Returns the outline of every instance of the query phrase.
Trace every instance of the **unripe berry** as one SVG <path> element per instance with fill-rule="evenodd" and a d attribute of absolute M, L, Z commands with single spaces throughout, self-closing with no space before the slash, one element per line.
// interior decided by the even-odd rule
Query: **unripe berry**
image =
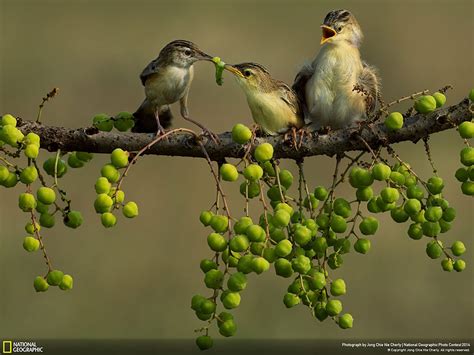
<path fill-rule="evenodd" d="M 368 201 L 367 206 L 368 211 L 372 213 L 380 213 L 381 211 L 377 203 L 377 197 L 373 197 Z"/>
<path fill-rule="evenodd" d="M 52 204 L 56 200 L 56 196 L 55 192 L 52 188 L 44 187 L 40 187 L 37 191 L 37 200 L 46 205 L 48 205 Z"/>
<path fill-rule="evenodd" d="M 29 236 L 27 236 L 26 238 L 25 236 L 23 243 L 23 247 L 26 251 L 31 252 L 33 252 L 39 249 L 40 245 L 40 244 L 39 240 L 33 237 Z"/>
<path fill-rule="evenodd" d="M 250 129 L 246 126 L 242 124 L 237 124 L 233 127 L 232 132 L 232 137 L 233 141 L 239 144 L 244 144 L 248 142 L 251 138 L 252 137 L 252 133 Z"/>
<path fill-rule="evenodd" d="M 370 250 L 371 244 L 370 240 L 362 238 L 359 238 L 354 244 L 354 251 L 355 249 L 358 253 L 365 254 Z"/>
<path fill-rule="evenodd" d="M 393 131 L 397 130 L 403 127 L 404 119 L 402 114 L 398 112 L 391 112 L 386 118 L 384 122 L 384 123 L 388 130 Z"/>
<path fill-rule="evenodd" d="M 27 212 L 29 212 L 33 210 L 36 206 L 36 202 L 35 198 L 32 194 L 28 193 L 21 193 L 19 196 L 19 207 L 22 211 Z"/>
<path fill-rule="evenodd" d="M 426 247 L 426 252 L 429 257 L 433 259 L 439 258 L 443 253 L 443 251 L 442 246 L 441 246 L 439 241 L 432 241 L 428 243 Z"/>
<path fill-rule="evenodd" d="M 427 208 L 425 212 L 425 219 L 431 222 L 436 222 L 440 220 L 443 214 L 443 211 L 441 207 L 437 206 L 431 206 Z"/>
<path fill-rule="evenodd" d="M 50 158 L 45 161 L 43 165 L 43 169 L 45 170 L 48 175 L 53 176 L 55 175 L 55 171 L 56 159 L 54 158 Z M 64 160 L 60 159 L 58 159 L 57 164 L 57 177 L 60 178 L 66 174 L 68 168 Z"/>
<path fill-rule="evenodd" d="M 331 288 L 330 288 L 332 296 L 340 296 L 345 294 L 346 292 L 346 285 L 343 279 L 335 279 L 331 284 Z"/>
<path fill-rule="evenodd" d="M 421 210 L 421 202 L 417 199 L 412 198 L 408 200 L 407 200 L 404 205 L 404 210 L 409 216 L 413 216 L 420 212 Z"/>
<path fill-rule="evenodd" d="M 292 293 L 287 293 L 284 295 L 283 302 L 285 304 L 286 308 L 291 308 L 299 304 L 301 300 L 300 299 L 298 296 Z"/>
<path fill-rule="evenodd" d="M 254 156 L 257 161 L 261 163 L 262 163 L 271 159 L 272 159 L 274 150 L 272 145 L 268 143 L 263 143 L 256 147 L 256 148 L 254 152 Z"/>
<path fill-rule="evenodd" d="M 446 96 L 443 94 L 439 92 L 436 92 L 432 95 L 436 102 L 436 107 L 438 108 L 444 105 L 446 101 Z"/>
<path fill-rule="evenodd" d="M 474 122 L 466 121 L 462 123 L 461 123 L 458 128 L 460 136 L 465 139 L 470 139 L 474 137 Z"/>
<path fill-rule="evenodd" d="M 234 230 L 236 234 L 244 234 L 249 226 L 253 225 L 252 219 L 249 217 L 244 217 L 246 216 L 242 217 L 234 224 Z"/>
<path fill-rule="evenodd" d="M 442 270 L 443 269 L 444 271 L 451 272 L 453 269 L 453 263 L 452 259 L 448 258 L 446 258 L 441 261 Z"/>
<path fill-rule="evenodd" d="M 272 161 L 267 161 L 265 162 L 260 164 L 266 174 L 271 177 L 275 177 L 276 175 L 276 173 L 274 167 L 271 162 Z"/>
<path fill-rule="evenodd" d="M 275 246 L 275 251 L 276 255 L 280 257 L 284 257 L 290 254 L 292 250 L 292 244 L 289 240 L 285 239 L 281 241 Z"/>
<path fill-rule="evenodd" d="M 49 272 L 47 276 L 47 283 L 51 286 L 59 286 L 62 280 L 64 275 L 62 271 L 57 270 L 53 270 Z"/>
<path fill-rule="evenodd" d="M 466 265 L 465 261 L 461 259 L 459 259 L 455 261 L 453 266 L 455 271 L 459 272 L 463 271 L 465 269 Z"/>
<path fill-rule="evenodd" d="M 62 279 L 60 285 L 59 283 L 59 288 L 64 291 L 69 290 L 73 288 L 73 279 L 70 275 L 66 274 L 65 274 Z"/>
<path fill-rule="evenodd" d="M 80 168 L 84 166 L 84 162 L 76 157 L 76 156 L 75 152 L 73 152 L 69 154 L 68 159 L 67 161 L 69 166 L 72 168 Z"/>
<path fill-rule="evenodd" d="M 244 169 L 243 174 L 246 179 L 250 181 L 256 181 L 262 178 L 263 174 L 263 170 L 259 165 L 255 164 L 250 164 Z"/>
<path fill-rule="evenodd" d="M 125 198 L 125 194 L 123 190 L 117 190 L 115 186 L 114 188 L 112 188 L 108 194 L 109 196 L 113 198 L 114 202 L 114 204 L 121 204 L 124 202 Z"/>
<path fill-rule="evenodd" d="M 222 302 L 223 306 L 227 309 L 231 309 L 235 308 L 239 306 L 241 301 L 241 297 L 239 293 L 237 292 L 227 292 L 222 298 Z"/>
<path fill-rule="evenodd" d="M 351 207 L 348 201 L 343 198 L 337 198 L 334 202 L 333 206 L 333 210 L 335 214 L 342 217 L 347 218 L 351 215 Z"/>
<path fill-rule="evenodd" d="M 294 179 L 292 173 L 288 170 L 284 169 L 279 172 L 279 176 L 280 182 L 283 187 L 288 190 L 291 186 L 293 182 Z"/>
<path fill-rule="evenodd" d="M 235 166 L 231 164 L 226 163 L 220 166 L 220 175 L 223 180 L 226 181 L 232 182 L 237 180 L 239 175 L 236 167 Z"/>
<path fill-rule="evenodd" d="M 111 164 L 116 168 L 123 168 L 127 166 L 129 162 L 128 160 L 129 158 L 129 152 L 124 151 L 120 148 L 117 148 L 112 151 L 110 158 L 111 160 Z"/>
<path fill-rule="evenodd" d="M 264 229 L 259 225 L 254 224 L 248 227 L 245 232 L 247 236 L 251 242 L 262 242 L 264 241 L 266 237 L 266 233 Z"/>
<path fill-rule="evenodd" d="M 202 211 L 199 218 L 201 223 L 205 226 L 209 226 L 213 215 L 214 214 L 210 211 Z"/>
<path fill-rule="evenodd" d="M 474 195 L 474 182 L 472 181 L 467 181 L 462 183 L 461 188 L 462 193 L 468 196 L 470 196 Z"/>
<path fill-rule="evenodd" d="M 97 195 L 96 199 L 94 202 L 94 207 L 96 212 L 98 213 L 102 213 L 109 212 L 110 210 L 113 205 L 113 201 L 111 197 L 104 193 Z"/>
<path fill-rule="evenodd" d="M 420 200 L 424 198 L 424 192 L 419 186 L 415 185 L 414 185 L 407 188 L 407 197 L 410 199 L 416 199 Z"/>
<path fill-rule="evenodd" d="M 2 183 L 7 179 L 9 175 L 9 171 L 8 168 L 2 165 L 1 167 L 0 165 L 0 183 Z"/>
<path fill-rule="evenodd" d="M 433 194 L 437 194 L 441 193 L 444 187 L 444 182 L 442 178 L 435 176 L 433 176 L 428 180 L 427 185 L 428 190 Z M 474 159 L 474 154 L 473 157 Z"/>
<path fill-rule="evenodd" d="M 217 289 L 221 287 L 224 278 L 224 274 L 219 270 L 212 269 L 205 273 L 204 282 L 206 286 L 207 287 L 211 289 Z"/>
<path fill-rule="evenodd" d="M 358 201 L 369 201 L 373 196 L 373 189 L 369 186 L 367 187 L 362 187 L 357 189 L 356 193 L 356 197 Z"/>
<path fill-rule="evenodd" d="M 337 316 L 342 310 L 342 302 L 338 300 L 329 300 L 326 305 L 326 311 L 329 316 Z"/>
<path fill-rule="evenodd" d="M 255 273 L 260 274 L 269 269 L 270 265 L 268 261 L 262 257 L 256 257 L 252 260 L 251 265 L 252 269 Z"/>
<path fill-rule="evenodd" d="M 228 217 L 223 215 L 213 215 L 210 222 L 210 225 L 213 230 L 218 233 L 222 233 L 227 231 L 228 229 Z"/>
<path fill-rule="evenodd" d="M 36 159 L 38 157 L 39 153 L 39 146 L 35 144 L 28 144 L 25 148 L 24 152 L 25 156 L 32 159 Z"/>
<path fill-rule="evenodd" d="M 15 127 L 16 127 L 17 121 L 15 117 L 13 115 L 9 114 L 4 114 L 6 115 L 3 115 L 0 121 L 0 125 L 2 126 L 6 126 L 9 125 Z"/>
<path fill-rule="evenodd" d="M 299 244 L 301 246 L 305 245 L 309 242 L 310 242 L 312 237 L 312 233 L 310 229 L 304 226 L 298 226 L 295 231 L 294 234 L 294 238 L 295 242 Z"/>
<path fill-rule="evenodd" d="M 130 129 L 134 126 L 134 118 L 132 114 L 128 112 L 120 112 L 114 117 L 115 119 L 113 122 L 114 127 L 118 130 L 122 132 L 124 132 Z"/>
<path fill-rule="evenodd" d="M 408 230 L 408 234 L 411 239 L 418 240 L 422 238 L 423 236 L 423 232 L 421 224 L 417 223 L 414 223 L 410 225 Z"/>
<path fill-rule="evenodd" d="M 112 185 L 111 184 L 107 178 L 103 177 L 99 177 L 96 182 L 95 185 L 95 190 L 97 194 L 109 194 Z"/>
<path fill-rule="evenodd" d="M 55 223 L 55 216 L 48 213 L 41 213 L 40 217 L 39 222 L 41 226 L 46 228 L 50 228 L 54 227 Z"/>
<path fill-rule="evenodd" d="M 468 180 L 469 178 L 469 173 L 467 169 L 468 168 L 460 168 L 456 170 L 455 175 L 456 179 L 460 182 L 464 182 Z"/>
<path fill-rule="evenodd" d="M 328 194 L 328 191 L 322 186 L 317 186 L 314 191 L 314 195 L 319 201 L 323 201 L 327 198 Z"/>
<path fill-rule="evenodd" d="M 281 276 L 287 278 L 292 276 L 293 274 L 293 269 L 290 261 L 286 259 L 282 258 L 278 258 L 275 262 L 274 267 L 275 267 L 275 271 L 278 276 Z"/>
<path fill-rule="evenodd" d="M 84 162 L 88 162 L 92 160 L 93 156 L 93 154 L 88 152 L 83 152 L 77 151 L 76 153 L 76 157 L 80 160 Z"/>
<path fill-rule="evenodd" d="M 458 256 L 462 255 L 466 250 L 465 245 L 460 241 L 456 241 L 452 244 L 451 248 L 453 255 Z"/>
<path fill-rule="evenodd" d="M 438 222 L 433 222 L 425 221 L 427 222 L 423 222 L 422 225 L 423 234 L 429 237 L 434 237 L 438 235 L 442 231 Z"/>
<path fill-rule="evenodd" d="M 307 257 L 303 255 L 298 256 L 292 260 L 292 267 L 294 271 L 299 273 L 302 274 L 306 274 L 311 268 L 311 260 Z"/>
<path fill-rule="evenodd" d="M 260 195 L 260 186 L 258 182 L 254 182 L 244 181 L 240 186 L 240 193 L 245 197 L 247 193 L 247 197 L 250 199 L 254 198 Z"/>
<path fill-rule="evenodd" d="M 227 337 L 229 337 L 235 335 L 237 328 L 235 323 L 233 319 L 229 320 L 227 320 L 223 322 L 219 328 L 219 332 L 222 336 Z"/>
<path fill-rule="evenodd" d="M 252 272 L 252 264 L 253 256 L 249 254 L 243 256 L 238 260 L 237 269 L 238 271 L 243 273 L 246 274 Z"/>
<path fill-rule="evenodd" d="M 349 181 L 352 187 L 357 188 L 369 186 L 373 183 L 373 178 L 371 172 L 366 169 L 359 167 L 355 167 L 351 169 L 349 176 Z"/>
<path fill-rule="evenodd" d="M 430 95 L 426 95 L 422 96 L 415 102 L 414 107 L 417 112 L 424 114 L 432 112 L 436 109 L 437 105 L 436 101 L 434 97 Z"/>
<path fill-rule="evenodd" d="M 200 350 L 206 350 L 212 348 L 213 344 L 213 340 L 210 336 L 204 335 L 202 335 L 196 338 L 196 344 Z"/>
<path fill-rule="evenodd" d="M 32 222 L 28 222 L 25 226 L 25 230 L 27 233 L 32 235 L 35 234 L 35 229 L 39 232 L 41 228 L 39 224 L 35 222 L 34 226 Z"/>
<path fill-rule="evenodd" d="M 107 178 L 107 180 L 111 183 L 115 183 L 119 180 L 120 176 L 120 174 L 116 168 L 111 164 L 107 164 L 103 166 L 101 170 L 101 176 Z"/>
<path fill-rule="evenodd" d="M 20 181 L 25 184 L 32 184 L 38 177 L 38 173 L 37 169 L 33 166 L 29 166 L 27 167 L 21 171 L 20 176 Z"/>
<path fill-rule="evenodd" d="M 83 223 L 83 219 L 82 214 L 78 211 L 69 211 L 65 217 L 64 218 L 64 223 L 66 226 L 74 229 L 79 227 Z"/>
<path fill-rule="evenodd" d="M 109 228 L 114 227 L 117 221 L 116 217 L 111 213 L 110 212 L 106 212 L 101 215 L 101 222 L 102 224 L 105 228 Z"/>
<path fill-rule="evenodd" d="M 245 289 L 247 284 L 247 279 L 245 275 L 241 272 L 239 272 L 232 274 L 229 278 L 227 284 L 227 286 L 230 291 L 239 292 Z"/>
<path fill-rule="evenodd" d="M 216 262 L 212 260 L 207 259 L 203 259 L 200 263 L 200 269 L 205 273 L 210 270 L 214 269 L 218 269 L 218 266 Z"/>
<path fill-rule="evenodd" d="M 227 247 L 227 242 L 225 238 L 220 234 L 216 233 L 211 233 L 207 238 L 207 242 L 212 251 L 220 252 L 224 251 Z"/>
<path fill-rule="evenodd" d="M 24 136 L 22 132 L 15 127 L 11 125 L 4 125 L 0 130 L 0 140 L 9 145 L 13 147 L 18 147 L 18 143 L 22 142 L 24 138 Z"/>
<path fill-rule="evenodd" d="M 330 225 L 332 230 L 336 233 L 343 233 L 345 232 L 347 228 L 347 224 L 344 218 L 340 216 L 336 215 L 332 215 Z"/>
<path fill-rule="evenodd" d="M 110 116 L 106 114 L 97 114 L 97 115 L 93 117 L 93 126 L 97 128 L 98 130 L 103 131 L 109 132 L 112 130 L 113 126 L 113 121 L 112 121 Z"/>
<path fill-rule="evenodd" d="M 364 218 L 359 225 L 359 228 L 362 234 L 367 235 L 372 235 L 376 233 L 379 224 L 377 219 L 371 216 Z"/>
<path fill-rule="evenodd" d="M 49 286 L 47 282 L 43 277 L 39 276 L 37 276 L 34 281 L 34 287 L 37 293 L 38 292 L 44 292 L 48 290 Z"/>
<path fill-rule="evenodd" d="M 400 207 L 395 208 L 390 211 L 391 216 L 394 221 L 398 223 L 402 223 L 408 220 L 409 218 L 409 216 L 405 211 L 403 206 L 398 206 Z"/>
<path fill-rule="evenodd" d="M 313 290 L 322 290 L 326 285 L 326 279 L 325 275 L 321 272 L 316 271 L 315 269 L 311 269 L 307 274 L 311 276 L 308 280 L 309 287 Z"/>
<path fill-rule="evenodd" d="M 232 251 L 237 252 L 242 252 L 246 251 L 249 247 L 249 241 L 246 235 L 235 235 L 230 241 L 229 246 Z"/>
<path fill-rule="evenodd" d="M 399 197 L 399 193 L 397 189 L 389 187 L 383 188 L 380 194 L 381 197 L 385 203 L 392 203 L 398 201 Z"/>
<path fill-rule="evenodd" d="M 390 175 L 390 180 L 394 183 L 400 186 L 404 185 L 405 183 L 405 177 L 403 174 L 396 171 L 392 171 Z"/>
<path fill-rule="evenodd" d="M 348 329 L 353 327 L 353 318 L 351 314 L 347 313 L 339 317 L 338 322 L 339 327 L 343 329 Z"/>

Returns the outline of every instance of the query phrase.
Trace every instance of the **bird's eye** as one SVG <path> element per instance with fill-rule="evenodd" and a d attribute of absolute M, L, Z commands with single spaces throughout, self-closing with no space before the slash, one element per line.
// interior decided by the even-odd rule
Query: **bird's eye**
<path fill-rule="evenodd" d="M 245 70 L 244 72 L 244 76 L 249 77 L 251 75 L 251 71 L 249 70 Z"/>
<path fill-rule="evenodd" d="M 186 56 L 190 56 L 192 52 L 191 51 L 190 49 L 186 49 L 184 52 L 184 53 Z"/>
<path fill-rule="evenodd" d="M 341 32 L 342 28 L 342 26 L 338 26 L 340 27 L 337 27 L 337 32 Z"/>

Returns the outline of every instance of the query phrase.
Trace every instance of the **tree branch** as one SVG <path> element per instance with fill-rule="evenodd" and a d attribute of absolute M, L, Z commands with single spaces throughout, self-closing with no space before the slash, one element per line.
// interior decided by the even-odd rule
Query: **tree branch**
<path fill-rule="evenodd" d="M 319 135 L 313 132 L 304 141 L 301 147 L 297 150 L 290 146 L 289 142 L 285 142 L 282 136 L 274 136 L 257 138 L 256 143 L 266 141 L 273 145 L 275 158 L 300 159 L 307 156 L 326 155 L 330 156 L 349 151 L 368 151 L 365 141 L 372 149 L 385 145 L 406 141 L 415 142 L 434 133 L 450 129 L 473 118 L 473 112 L 469 105 L 469 100 L 465 99 L 456 105 L 440 109 L 428 115 L 417 115 L 405 119 L 405 124 L 403 128 L 395 132 L 388 132 L 381 121 L 365 126 L 358 135 L 358 127 L 333 131 L 326 135 Z M 151 142 L 155 138 L 149 134 L 100 132 L 95 128 L 68 129 L 63 127 L 48 126 L 31 121 L 19 120 L 18 127 L 25 134 L 33 131 L 41 137 L 41 147 L 50 151 L 85 151 L 95 153 L 109 153 L 119 147 L 127 151 L 138 151 Z M 145 154 L 205 158 L 202 149 L 190 134 L 177 134 L 152 146 Z M 221 142 L 217 145 L 209 140 L 204 144 L 211 160 L 220 161 L 226 158 L 239 158 L 245 155 L 245 146 L 233 143 L 230 133 L 228 132 L 219 135 Z M 358 138 L 359 134 L 363 139 Z"/>

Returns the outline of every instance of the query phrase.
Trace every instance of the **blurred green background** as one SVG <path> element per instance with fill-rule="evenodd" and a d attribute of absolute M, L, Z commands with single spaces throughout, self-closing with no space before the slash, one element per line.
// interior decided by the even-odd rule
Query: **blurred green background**
<path fill-rule="evenodd" d="M 448 104 L 455 104 L 465 97 L 473 82 L 473 0 L 425 1 L 59 1 L 0 0 L 0 91 L 0 112 L 9 112 L 26 119 L 34 119 L 41 99 L 52 87 L 60 87 L 60 95 L 47 105 L 43 114 L 44 123 L 74 128 L 88 126 L 94 113 L 106 112 L 112 114 L 125 110 L 133 112 L 144 96 L 138 75 L 168 41 L 181 38 L 192 40 L 204 50 L 231 63 L 250 60 L 264 64 L 276 78 L 291 83 L 300 65 L 319 51 L 320 23 L 329 9 L 346 8 L 354 12 L 366 35 L 361 51 L 365 60 L 379 68 L 383 81 L 383 94 L 387 101 L 424 89 L 435 90 L 449 83 L 456 88 L 448 93 Z M 46 270 L 41 255 L 26 255 L 21 246 L 26 217 L 16 206 L 18 190 L 0 190 L 0 338 L 192 338 L 194 328 L 202 326 L 188 306 L 193 293 L 207 293 L 198 261 L 210 255 L 205 239 L 208 232 L 198 221 L 200 211 L 212 205 L 215 187 L 204 160 L 173 157 L 146 157 L 139 161 L 124 186 L 127 197 L 138 202 L 141 214 L 135 221 L 120 219 L 117 228 L 106 231 L 93 211 L 94 183 L 108 156 L 97 156 L 90 164 L 67 175 L 61 182 L 72 198 L 74 208 L 83 211 L 87 223 L 77 230 L 70 230 L 61 225 L 44 233 L 45 243 L 55 266 L 74 276 L 75 290 L 65 293 L 55 289 L 37 295 L 32 288 L 33 278 Z M 348 254 L 343 267 L 332 274 L 345 277 L 349 293 L 342 298 L 346 310 L 355 316 L 355 328 L 344 332 L 331 322 L 317 323 L 303 306 L 286 311 L 281 301 L 289 280 L 275 277 L 273 270 L 259 277 L 251 276 L 240 307 L 235 311 L 239 338 L 321 339 L 392 338 L 473 338 L 473 199 L 463 196 L 452 174 L 459 167 L 458 152 L 464 146 L 454 130 L 432 136 L 432 148 L 440 174 L 446 181 L 445 194 L 459 214 L 451 231 L 443 237 L 447 244 L 461 238 L 469 249 L 465 256 L 468 266 L 463 273 L 446 273 L 424 253 L 426 241 L 412 241 L 406 235 L 407 225 L 395 225 L 384 215 L 368 256 Z M 228 74 L 223 87 L 215 85 L 213 66 L 198 62 L 189 103 L 192 116 L 217 132 L 228 130 L 237 122 L 251 124 L 251 117 L 243 94 Z M 394 147 L 423 177 L 431 173 L 422 144 L 405 143 Z M 311 186 L 329 183 L 334 161 L 321 156 L 307 160 L 307 177 Z M 242 211 L 236 184 L 226 184 L 233 212 Z M 188 126 L 174 106 L 175 126 Z M 295 165 L 288 161 L 285 165 L 295 171 Z M 349 193 L 350 189 L 342 188 L 340 194 Z"/>

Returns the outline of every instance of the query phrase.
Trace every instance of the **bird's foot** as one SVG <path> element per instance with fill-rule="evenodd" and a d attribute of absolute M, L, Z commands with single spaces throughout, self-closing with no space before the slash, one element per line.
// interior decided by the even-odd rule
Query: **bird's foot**
<path fill-rule="evenodd" d="M 168 136 L 165 136 L 166 132 L 164 128 L 160 125 L 159 125 L 156 134 L 155 132 L 155 136 L 154 138 L 156 139 L 163 136 L 164 136 L 164 137 L 163 138 L 164 140 L 168 140 Z"/>
<path fill-rule="evenodd" d="M 329 134 L 332 130 L 333 129 L 329 126 L 326 126 L 319 128 L 317 132 L 319 136 L 320 135 L 325 135 Z"/>

